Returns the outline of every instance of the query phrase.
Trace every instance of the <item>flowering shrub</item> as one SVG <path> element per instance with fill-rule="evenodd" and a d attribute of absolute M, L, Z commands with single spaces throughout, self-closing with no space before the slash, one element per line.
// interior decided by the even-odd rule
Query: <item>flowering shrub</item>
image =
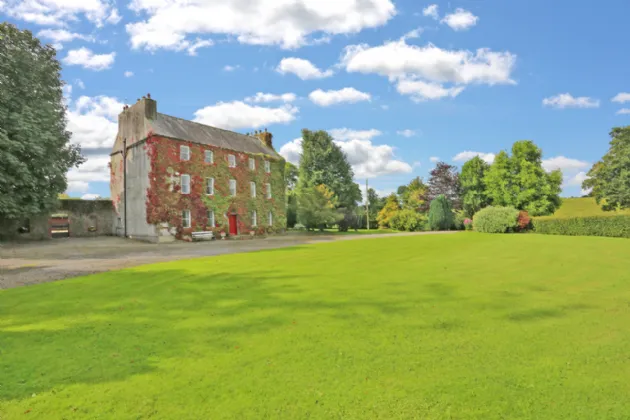
<path fill-rule="evenodd" d="M 517 220 L 520 212 L 512 207 L 498 207 L 489 206 L 477 212 L 473 218 L 473 223 L 475 231 L 489 233 L 503 233 L 514 232 L 518 226 Z"/>
<path fill-rule="evenodd" d="M 165 223 L 176 228 L 176 237 L 180 238 L 194 231 L 209 230 L 219 236 L 222 231 L 229 232 L 228 214 L 237 213 L 238 232 L 245 233 L 255 229 L 257 234 L 264 234 L 269 226 L 268 221 L 269 211 L 272 215 L 272 228 L 279 230 L 286 225 L 285 205 L 284 161 L 262 154 L 249 154 L 227 150 L 207 145 L 150 136 L 144 145 L 150 161 L 149 184 L 146 206 L 147 223 L 157 225 Z M 180 194 L 180 177 L 183 173 L 190 175 L 190 194 Z M 190 149 L 190 161 L 180 161 L 179 152 L 180 145 L 187 145 Z M 190 211 L 191 221 L 191 228 L 182 228 L 182 213 L 185 209 Z M 214 178 L 214 194 L 210 195 L 206 193 L 206 178 Z M 213 151 L 214 158 L 212 163 L 205 162 L 203 152 L 207 150 Z M 236 196 L 231 196 L 228 183 L 231 179 L 236 180 Z M 214 211 L 215 226 L 208 225 L 208 210 Z M 236 167 L 230 168 L 228 164 L 229 154 L 236 155 Z M 251 197 L 250 184 L 253 180 L 256 184 L 256 197 Z M 248 164 L 250 156 L 256 160 L 256 170 L 251 170 Z M 252 213 L 255 209 L 257 216 L 257 227 L 252 227 Z M 271 173 L 266 173 L 263 161 L 268 160 L 271 166 Z M 271 184 L 271 198 L 267 198 L 266 183 Z"/>
<path fill-rule="evenodd" d="M 530 227 L 531 219 L 529 216 L 527 211 L 520 211 L 517 219 L 518 227 L 519 231 L 525 231 L 529 229 Z"/>
<path fill-rule="evenodd" d="M 465 230 L 472 230 L 473 226 L 472 220 L 468 218 L 467 217 L 464 221 L 464 224 Z"/>

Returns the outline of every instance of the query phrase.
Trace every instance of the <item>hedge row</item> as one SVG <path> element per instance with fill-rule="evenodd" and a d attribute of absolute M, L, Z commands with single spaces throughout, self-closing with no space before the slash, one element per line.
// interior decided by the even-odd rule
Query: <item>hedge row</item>
<path fill-rule="evenodd" d="M 533 219 L 533 225 L 535 233 L 546 234 L 564 235 L 577 236 L 590 236 L 619 237 L 630 238 L 630 215 L 623 215 L 619 216 L 598 216 L 575 218 L 538 218 Z"/>

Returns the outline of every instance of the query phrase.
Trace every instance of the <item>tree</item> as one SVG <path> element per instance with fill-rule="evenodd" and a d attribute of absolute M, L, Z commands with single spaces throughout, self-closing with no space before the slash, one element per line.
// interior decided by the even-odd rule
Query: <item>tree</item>
<path fill-rule="evenodd" d="M 602 158 L 599 162 L 596 162 L 587 174 L 588 178 L 582 184 L 582 189 L 591 189 L 591 194 L 604 211 L 613 211 L 619 209 L 623 209 L 630 208 L 630 126 L 624 127 L 615 127 L 610 133 L 611 138 L 609 150 Z"/>
<path fill-rule="evenodd" d="M 454 217 L 451 204 L 445 195 L 440 195 L 431 201 L 428 219 L 429 228 L 434 231 L 450 230 L 454 222 Z"/>
<path fill-rule="evenodd" d="M 490 200 L 486 194 L 486 187 L 484 177 L 490 166 L 482 159 L 478 156 L 476 156 L 462 165 L 462 170 L 460 176 L 462 206 L 466 216 L 471 218 L 476 212 L 490 204 Z"/>
<path fill-rule="evenodd" d="M 435 167 L 430 173 L 430 177 L 428 183 L 428 201 L 431 202 L 440 195 L 444 195 L 452 204 L 455 209 L 461 209 L 460 194 L 460 186 L 459 175 L 455 166 L 442 162 L 438 162 Z"/>
<path fill-rule="evenodd" d="M 399 193 L 403 208 L 425 213 L 427 212 L 429 207 L 428 192 L 428 187 L 424 183 L 420 177 L 415 177 L 408 185 L 399 187 L 398 190 L 403 192 Z"/>
<path fill-rule="evenodd" d="M 337 203 L 337 199 L 332 191 L 321 183 L 320 185 L 303 187 L 298 190 L 298 211 L 297 213 L 298 221 L 308 229 L 317 228 L 321 230 L 327 225 L 337 223 L 340 217 L 339 213 L 335 208 Z"/>
<path fill-rule="evenodd" d="M 531 216 L 536 216 L 552 214 L 561 204 L 560 196 L 562 181 L 562 174 L 560 169 L 547 173 L 542 166 L 542 150 L 535 145 L 531 140 L 518 141 L 513 144 L 511 157 L 504 151 L 499 153 L 484 178 L 487 196 L 491 199 L 493 206 L 512 206 L 519 210 L 526 210 Z"/>
<path fill-rule="evenodd" d="M 57 204 L 58 196 L 67 189 L 66 173 L 71 168 L 77 166 L 84 161 L 78 146 L 70 144 L 70 133 L 66 131 L 66 110 L 63 102 L 62 83 L 60 79 L 60 67 L 54 48 L 43 45 L 28 31 L 23 31 L 8 23 L 0 23 L 0 219 L 15 221 L 51 211 Z"/>
<path fill-rule="evenodd" d="M 302 187 L 316 186 L 324 184 L 332 191 L 337 199 L 337 208 L 344 213 L 354 214 L 354 210 L 362 198 L 360 187 L 353 180 L 354 174 L 345 154 L 326 131 L 312 131 L 304 129 L 302 133 L 302 154 L 300 159 L 298 184 Z M 347 223 L 340 223 L 339 228 L 343 231 L 348 229 Z"/>
<path fill-rule="evenodd" d="M 287 227 L 290 228 L 294 227 L 297 221 L 297 194 L 295 190 L 298 179 L 298 168 L 289 162 L 285 162 L 286 197 Z"/>
<path fill-rule="evenodd" d="M 396 194 L 392 193 L 387 198 L 384 206 L 378 214 L 377 219 L 380 228 L 386 228 L 390 227 L 390 221 L 393 216 L 401 209 L 400 204 L 398 198 Z"/>

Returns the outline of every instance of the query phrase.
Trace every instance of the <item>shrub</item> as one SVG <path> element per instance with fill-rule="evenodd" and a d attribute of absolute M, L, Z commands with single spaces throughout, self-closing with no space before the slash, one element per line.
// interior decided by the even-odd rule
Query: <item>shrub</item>
<path fill-rule="evenodd" d="M 471 219 L 467 218 L 464 221 L 465 230 L 472 230 L 473 228 L 473 221 Z"/>
<path fill-rule="evenodd" d="M 456 230 L 464 230 L 465 226 L 464 222 L 466 219 L 465 213 L 462 211 L 456 211 L 455 210 L 453 218 L 454 217 L 453 229 Z"/>
<path fill-rule="evenodd" d="M 391 228 L 398 230 L 411 232 L 424 230 L 426 226 L 426 217 L 412 209 L 406 209 L 395 212 L 390 218 L 389 223 Z"/>
<path fill-rule="evenodd" d="M 531 219 L 529 216 L 527 211 L 520 211 L 518 215 L 518 217 L 517 222 L 519 231 L 524 231 L 528 230 L 531 226 Z"/>
<path fill-rule="evenodd" d="M 430 230 L 448 230 L 452 228 L 454 221 L 451 205 L 447 198 L 443 195 L 440 195 L 431 201 L 428 219 L 428 225 Z"/>
<path fill-rule="evenodd" d="M 473 223 L 475 231 L 487 233 L 506 233 L 516 231 L 518 227 L 518 223 L 519 211 L 511 207 L 495 207 L 491 206 L 483 209 L 476 213 L 473 218 Z"/>
<path fill-rule="evenodd" d="M 630 238 L 630 215 L 621 215 L 617 216 L 597 216 L 577 218 L 533 218 L 533 228 L 536 233 L 575 236 L 588 236 L 619 237 Z"/>

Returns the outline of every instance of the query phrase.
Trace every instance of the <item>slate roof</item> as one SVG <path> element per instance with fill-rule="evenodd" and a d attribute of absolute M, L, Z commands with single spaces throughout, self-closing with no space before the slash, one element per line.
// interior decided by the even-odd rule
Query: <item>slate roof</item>
<path fill-rule="evenodd" d="M 239 152 L 267 154 L 277 158 L 282 158 L 276 151 L 265 146 L 259 138 L 242 134 L 175 117 L 160 113 L 157 113 L 157 118 L 150 120 L 153 133 L 160 136 L 189 141 L 194 143 L 210 145 Z"/>

